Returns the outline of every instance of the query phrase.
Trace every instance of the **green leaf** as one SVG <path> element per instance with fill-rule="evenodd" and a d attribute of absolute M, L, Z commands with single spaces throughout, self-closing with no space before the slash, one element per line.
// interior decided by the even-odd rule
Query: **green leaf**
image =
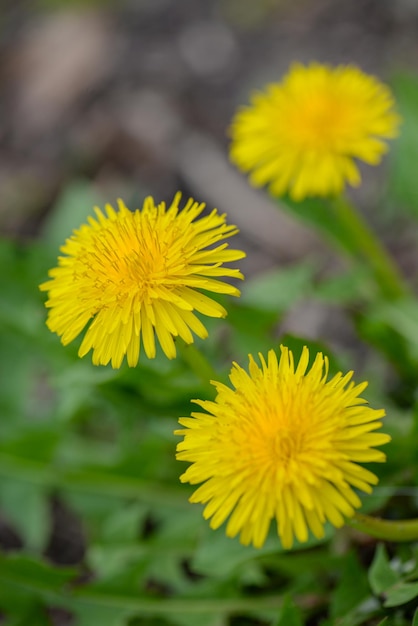
<path fill-rule="evenodd" d="M 283 601 L 283 605 L 279 612 L 278 619 L 274 626 L 303 626 L 302 616 L 300 611 L 295 605 L 289 596 L 285 596 Z"/>
<path fill-rule="evenodd" d="M 369 268 L 360 264 L 344 272 L 340 272 L 336 275 L 324 279 L 315 286 L 314 291 L 315 296 L 333 304 L 344 305 L 356 303 L 360 300 L 369 300 L 371 292 L 373 294 L 373 284 L 371 281 L 371 273 Z"/>
<path fill-rule="evenodd" d="M 227 615 L 221 613 L 215 614 L 196 613 L 191 615 L 178 613 L 171 616 L 170 623 L 166 622 L 167 626 L 171 626 L 171 624 L 178 626 L 228 626 L 230 622 Z M 139 621 L 137 626 L 140 626 Z"/>
<path fill-rule="evenodd" d="M 149 507 L 143 503 L 139 502 L 133 502 L 117 510 L 108 518 L 103 526 L 103 540 L 108 544 L 117 543 L 121 541 L 128 542 L 137 540 L 140 526 L 148 512 Z"/>
<path fill-rule="evenodd" d="M 14 604 L 9 609 L 4 611 L 5 622 L 2 621 L 2 626 L 26 626 L 30 623 L 30 626 L 50 626 L 52 623 L 49 618 L 46 607 L 36 598 L 31 598 L 31 602 L 26 602 L 24 597 L 25 595 L 21 589 L 19 594 L 15 600 Z"/>
<path fill-rule="evenodd" d="M 340 617 L 336 620 L 331 620 L 330 626 L 359 626 L 368 622 L 371 618 L 381 616 L 381 604 L 375 597 L 368 596 L 366 599 L 343 616 Z"/>
<path fill-rule="evenodd" d="M 61 592 L 66 585 L 75 578 L 77 571 L 71 568 L 54 567 L 46 563 L 31 557 L 19 554 L 12 554 L 7 556 L 0 553 L 0 580 L 21 587 L 48 594 Z"/>
<path fill-rule="evenodd" d="M 40 486 L 36 486 L 9 478 L 4 479 L 0 479 L 0 501 L 3 512 L 12 523 L 22 537 L 24 542 L 29 549 L 41 550 L 45 547 L 46 541 L 49 531 L 49 508 L 47 498 L 48 493 L 46 489 Z"/>
<path fill-rule="evenodd" d="M 378 544 L 373 561 L 368 573 L 368 577 L 369 583 L 373 592 L 378 595 L 385 592 L 399 581 L 400 575 L 391 568 L 384 544 Z"/>
<path fill-rule="evenodd" d="M 9 583 L 2 580 L 0 587 L 0 610 L 7 616 L 14 619 L 8 620 L 8 623 L 17 624 L 24 626 L 24 624 L 32 623 L 32 618 L 34 621 L 42 617 L 43 623 L 45 626 L 45 612 L 42 604 L 38 596 L 31 591 L 26 590 Z"/>
<path fill-rule="evenodd" d="M 359 563 L 355 553 L 351 552 L 345 556 L 343 561 L 340 580 L 338 585 L 332 595 L 330 609 L 331 617 L 335 618 L 342 617 L 350 611 L 355 606 L 361 603 L 369 594 L 369 587 L 366 573 Z"/>
<path fill-rule="evenodd" d="M 58 428 L 45 427 L 43 423 L 37 428 L 33 425 L 26 424 L 26 431 L 21 432 L 18 437 L 11 439 L 5 443 L 0 444 L 0 450 L 9 454 L 20 456 L 30 459 L 47 462 L 51 461 L 57 446 L 59 439 Z"/>
<path fill-rule="evenodd" d="M 380 302 L 375 302 L 369 309 L 354 316 L 354 320 L 359 337 L 378 349 L 393 366 L 405 380 L 405 382 L 416 381 L 416 360 L 414 359 L 409 345 L 401 334 L 401 329 L 392 327 L 388 325 L 388 320 L 382 319 L 382 311 L 380 311 Z"/>
<path fill-rule="evenodd" d="M 246 561 L 255 557 L 270 552 L 266 543 L 259 551 L 251 546 L 246 547 L 241 544 L 237 538 L 228 538 L 225 534 L 225 528 L 214 530 L 205 528 L 195 553 L 192 562 L 192 569 L 198 573 L 208 576 L 213 576 L 222 578 L 226 578 L 231 575 L 235 568 L 242 566 Z M 276 546 L 269 549 L 278 552 L 282 551 L 279 540 L 276 538 Z"/>
<path fill-rule="evenodd" d="M 274 331 L 277 325 L 278 315 L 277 311 L 268 311 L 252 306 L 241 304 L 233 304 L 228 307 L 228 324 L 232 330 L 230 335 L 228 344 L 222 347 L 225 352 L 229 350 L 234 356 L 244 367 L 248 362 L 248 353 L 255 355 L 259 352 L 266 353 L 271 348 L 274 341 Z"/>
<path fill-rule="evenodd" d="M 396 585 L 392 588 L 386 591 L 386 599 L 384 603 L 384 607 L 393 607 L 401 605 L 406 603 L 412 600 L 418 596 L 418 582 L 413 583 L 403 582 Z"/>
<path fill-rule="evenodd" d="M 125 592 L 137 584 L 138 578 L 142 571 L 145 571 L 145 567 L 142 563 L 146 562 L 148 556 L 146 548 L 132 543 L 126 542 L 125 544 L 117 545 L 103 545 L 91 546 L 88 551 L 87 557 L 90 565 L 94 570 L 101 581 L 111 581 L 114 587 L 122 588 Z M 123 575 L 122 581 L 120 580 Z"/>
<path fill-rule="evenodd" d="M 301 263 L 297 265 L 293 265 L 286 269 L 272 270 L 248 280 L 243 287 L 240 302 L 258 309 L 280 313 L 285 312 L 298 300 L 310 294 L 312 288 L 313 270 L 312 263 Z"/>
<path fill-rule="evenodd" d="M 375 307 L 368 312 L 369 316 L 375 320 L 384 324 L 395 330 L 405 339 L 413 357 L 418 360 L 418 301 L 415 299 L 405 299 L 401 300 L 397 300 L 396 304 L 388 303 L 377 303 Z"/>
<path fill-rule="evenodd" d="M 413 619 L 412 625 L 410 626 L 418 626 L 418 608 L 415 612 Z"/>
<path fill-rule="evenodd" d="M 125 609 L 120 607 L 100 606 L 94 604 L 78 602 L 72 610 L 77 618 L 75 624 L 78 626 L 126 626 L 128 618 L 133 614 L 133 610 Z"/>

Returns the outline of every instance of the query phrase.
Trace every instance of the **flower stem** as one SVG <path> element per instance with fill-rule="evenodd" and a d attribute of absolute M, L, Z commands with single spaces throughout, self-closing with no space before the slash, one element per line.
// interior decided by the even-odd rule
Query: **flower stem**
<path fill-rule="evenodd" d="M 181 356 L 195 374 L 205 385 L 210 386 L 211 390 L 214 388 L 210 385 L 210 380 L 217 380 L 219 377 L 210 363 L 203 354 L 194 344 L 186 344 L 183 340 L 179 339 L 177 343 Z"/>
<path fill-rule="evenodd" d="M 388 299 L 393 300 L 408 295 L 408 289 L 396 265 L 371 229 L 357 210 L 345 197 L 341 196 L 330 201 L 338 219 L 357 249 L 362 258 L 367 261 L 373 271 L 377 283 L 383 296 Z"/>
<path fill-rule="evenodd" d="M 355 529 L 382 540 L 398 542 L 414 541 L 418 539 L 418 519 L 402 520 L 385 520 L 358 513 L 353 517 L 347 523 Z"/>

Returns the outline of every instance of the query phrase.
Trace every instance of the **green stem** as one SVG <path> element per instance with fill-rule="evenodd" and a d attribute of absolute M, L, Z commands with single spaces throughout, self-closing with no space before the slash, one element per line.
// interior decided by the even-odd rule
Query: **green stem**
<path fill-rule="evenodd" d="M 76 591 L 73 596 L 75 601 L 81 601 L 88 603 L 117 608 L 128 608 L 137 612 L 158 615 L 169 615 L 175 613 L 191 614 L 195 613 L 212 614 L 224 613 L 228 614 L 270 609 L 279 609 L 282 605 L 282 598 L 277 596 L 266 596 L 258 598 L 232 598 L 174 599 L 144 599 L 126 595 L 117 595 L 107 592 L 94 592 L 85 587 Z"/>
<path fill-rule="evenodd" d="M 404 520 L 385 520 L 380 518 L 376 518 L 358 513 L 353 517 L 347 523 L 355 529 L 376 538 L 388 541 L 402 542 L 418 540 L 418 519 Z"/>
<path fill-rule="evenodd" d="M 177 345 L 184 361 L 188 364 L 190 368 L 204 385 L 208 386 L 211 380 L 217 380 L 219 377 L 210 363 L 203 354 L 194 344 L 186 344 L 183 340 L 179 339 Z M 211 392 L 213 388 L 210 384 Z"/>
<path fill-rule="evenodd" d="M 382 295 L 389 299 L 396 299 L 408 295 L 408 289 L 396 265 L 378 239 L 355 207 L 344 197 L 340 196 L 330 201 L 337 217 L 357 249 L 362 258 L 368 263 L 374 274 L 377 283 L 381 291 Z"/>

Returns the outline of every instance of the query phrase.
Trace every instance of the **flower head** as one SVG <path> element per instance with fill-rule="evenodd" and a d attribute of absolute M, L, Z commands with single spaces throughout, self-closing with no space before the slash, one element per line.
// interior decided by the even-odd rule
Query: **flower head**
<path fill-rule="evenodd" d="M 359 464 L 367 462 L 383 462 L 386 455 L 373 448 L 391 440 L 387 434 L 374 433 L 380 426 L 384 411 L 370 409 L 360 395 L 367 386 L 366 382 L 356 385 L 351 380 L 353 372 L 339 373 L 327 382 L 328 360 L 319 352 L 309 370 L 309 350 L 305 347 L 296 367 L 292 352 L 282 346 L 279 362 L 274 351 L 269 351 L 267 363 L 260 353 L 261 367 L 249 356 L 249 374 L 234 362 L 230 377 L 234 389 L 214 381 L 218 396 L 214 402 L 194 400 L 205 412 L 192 413 L 192 417 L 179 419 L 184 428 L 175 432 L 185 438 L 177 446 L 177 459 L 193 463 L 181 477 L 181 482 L 203 483 L 190 498 L 191 502 L 205 503 L 204 518 L 211 518 L 211 528 L 217 528 L 229 517 L 226 532 L 230 538 L 240 533 L 241 543 L 263 546 L 272 519 L 276 519 L 278 534 L 284 548 L 291 548 L 295 536 L 300 542 L 306 541 L 310 529 L 318 539 L 324 535 L 324 525 L 327 520 L 337 527 L 343 526 L 345 518 L 352 516 L 361 503 L 355 489 L 370 493 L 378 478 Z"/>
<path fill-rule="evenodd" d="M 225 215 L 220 215 L 216 210 L 198 219 L 205 206 L 189 199 L 183 209 L 179 209 L 180 194 L 176 194 L 168 210 L 163 202 L 156 206 L 151 197 L 146 198 L 142 210 L 129 211 L 120 199 L 117 211 L 106 204 L 106 216 L 96 207 L 96 219 L 90 217 L 87 223 L 76 230 L 61 249 L 65 256 L 59 257 L 58 266 L 49 271 L 50 280 L 40 285 L 40 289 L 49 292 L 47 324 L 51 331 L 56 332 L 64 345 L 72 341 L 89 324 L 79 350 L 80 358 L 93 349 L 92 362 L 97 365 L 111 363 L 114 368 L 119 368 L 126 354 L 129 366 L 135 366 L 139 358 L 141 341 L 148 359 L 156 355 L 155 335 L 168 359 L 176 356 L 174 337 L 179 336 L 187 343 L 193 343 L 192 331 L 201 338 L 207 337 L 207 330 L 193 311 L 212 317 L 225 317 L 226 311 L 220 304 L 203 294 L 200 290 L 238 296 L 240 291 L 230 284 L 220 281 L 220 277 L 243 278 L 239 270 L 222 267 L 222 263 L 242 259 L 246 255 L 242 251 L 228 249 L 228 243 L 218 243 L 238 232 L 236 227 L 226 223 Z"/>
<path fill-rule="evenodd" d="M 243 171 L 251 172 L 250 181 L 256 186 L 268 185 L 272 194 L 279 196 L 288 191 L 293 200 L 300 200 L 307 196 L 324 196 L 340 194 L 343 190 L 346 182 L 356 187 L 360 182 L 360 174 L 354 159 L 359 159 L 376 166 L 387 149 L 385 139 L 396 137 L 400 119 L 393 109 L 394 101 L 389 89 L 377 79 L 362 72 L 354 66 L 339 66 L 335 68 L 315 63 L 305 66 L 294 64 L 281 83 L 267 85 L 265 92 L 253 94 L 251 105 L 240 109 L 233 120 L 231 130 L 232 141 L 230 155 L 233 162 Z"/>

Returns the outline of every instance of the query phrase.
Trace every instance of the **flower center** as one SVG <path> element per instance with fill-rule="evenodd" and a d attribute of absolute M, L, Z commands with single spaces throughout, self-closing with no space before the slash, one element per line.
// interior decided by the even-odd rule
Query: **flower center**
<path fill-rule="evenodd" d="M 148 301 L 156 296 L 155 291 L 161 284 L 166 289 L 170 289 L 170 278 L 175 276 L 182 264 L 176 255 L 173 262 L 173 248 L 171 239 L 158 238 L 158 234 L 154 232 L 147 232 L 145 236 L 137 232 L 124 232 L 121 227 L 120 237 L 116 246 L 116 240 L 111 230 L 104 230 L 96 235 L 93 246 L 80 255 L 80 268 L 83 268 L 82 277 L 89 283 L 96 301 L 101 302 L 117 301 L 122 305 L 128 298 L 135 297 L 142 301 Z"/>
<path fill-rule="evenodd" d="M 150 253 L 144 250 L 134 250 L 131 255 L 121 260 L 122 270 L 132 287 L 136 287 L 139 290 L 144 290 L 152 286 L 162 279 L 166 278 L 168 269 L 166 261 L 167 257 L 167 251 L 159 250 L 154 253 Z"/>
<path fill-rule="evenodd" d="M 275 463 L 279 463 L 282 465 L 287 467 L 290 461 L 295 460 L 301 450 L 302 444 L 302 439 L 297 433 L 290 430 L 276 432 L 271 441 L 271 456 Z"/>
<path fill-rule="evenodd" d="M 327 151 L 337 148 L 345 138 L 350 127 L 349 108 L 343 100 L 330 93 L 323 93 L 307 98 L 292 110 L 289 131 L 293 139 L 301 148 Z"/>

